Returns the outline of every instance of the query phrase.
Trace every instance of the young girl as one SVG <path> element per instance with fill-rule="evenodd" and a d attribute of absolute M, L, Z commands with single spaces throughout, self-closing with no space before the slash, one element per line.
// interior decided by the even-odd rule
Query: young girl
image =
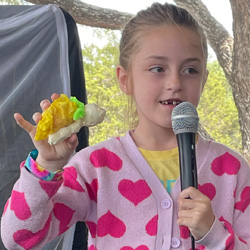
<path fill-rule="evenodd" d="M 4 244 L 9 249 L 41 249 L 46 243 L 64 232 L 79 220 L 85 221 L 89 229 L 89 250 L 144 250 L 191 249 L 190 231 L 196 242 L 196 249 L 250 250 L 250 169 L 243 157 L 225 146 L 205 139 L 198 135 L 196 149 L 198 172 L 199 190 L 191 187 L 180 191 L 177 141 L 171 125 L 171 113 L 174 107 L 182 102 L 187 101 L 197 106 L 208 74 L 206 69 L 207 51 L 206 39 L 195 20 L 184 10 L 172 5 L 154 3 L 151 7 L 138 13 L 126 26 L 122 34 L 120 49 L 120 64 L 117 68 L 117 75 L 121 90 L 134 101 L 138 117 L 137 125 L 124 136 L 117 138 L 112 138 L 97 145 L 86 148 L 76 154 L 69 160 L 77 144 L 77 137 L 74 135 L 55 146 L 50 146 L 46 140 L 38 141 L 33 140 L 36 129 L 19 114 L 14 114 L 18 124 L 29 133 L 38 151 L 32 151 L 25 162 L 21 163 L 21 176 L 15 185 L 11 196 L 6 205 L 2 218 L 1 233 Z M 51 104 L 47 99 L 40 103 L 43 111 Z M 33 118 L 36 123 L 41 119 L 41 113 L 35 113 Z M 53 94 L 52 101 L 59 95 Z"/>

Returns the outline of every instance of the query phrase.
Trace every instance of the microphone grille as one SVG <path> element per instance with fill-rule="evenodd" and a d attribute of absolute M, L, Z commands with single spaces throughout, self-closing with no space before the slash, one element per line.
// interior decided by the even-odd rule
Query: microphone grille
<path fill-rule="evenodd" d="M 171 117 L 172 125 L 173 130 L 175 134 L 186 133 L 197 133 L 198 129 L 199 119 L 197 111 L 195 106 L 192 104 L 188 102 L 182 102 L 173 109 Z"/>

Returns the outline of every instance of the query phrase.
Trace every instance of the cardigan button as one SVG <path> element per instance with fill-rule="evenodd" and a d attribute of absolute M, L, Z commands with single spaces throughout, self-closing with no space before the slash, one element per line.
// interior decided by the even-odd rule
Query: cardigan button
<path fill-rule="evenodd" d="M 173 237 L 171 240 L 171 247 L 176 248 L 178 248 L 179 247 L 181 243 L 179 239 L 177 237 Z"/>
<path fill-rule="evenodd" d="M 163 199 L 161 203 L 161 207 L 164 209 L 169 209 L 171 207 L 172 203 L 170 199 Z"/>

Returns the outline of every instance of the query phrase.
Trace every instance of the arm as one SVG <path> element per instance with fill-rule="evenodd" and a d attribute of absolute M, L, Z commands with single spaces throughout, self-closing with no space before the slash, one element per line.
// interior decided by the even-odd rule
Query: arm
<path fill-rule="evenodd" d="M 65 168 L 63 174 L 63 179 L 56 181 L 45 181 L 40 179 L 28 172 L 22 163 L 21 170 L 21 176 L 14 186 L 11 196 L 6 204 L 1 223 L 1 237 L 7 249 L 40 249 L 48 242 L 64 232 L 72 226 L 77 221 L 85 217 L 84 211 L 89 211 L 89 200 L 84 183 L 80 183 L 77 179 L 77 173 L 74 167 Z M 77 189 L 68 188 L 76 183 L 79 185 Z"/>
<path fill-rule="evenodd" d="M 245 161 L 241 159 L 241 168 L 237 175 L 229 182 L 223 182 L 223 188 L 231 190 L 232 196 L 227 198 L 223 196 L 224 192 L 221 190 L 222 194 L 221 199 L 222 204 L 221 207 L 226 207 L 222 205 L 225 201 L 228 207 L 225 211 L 219 211 L 220 215 L 212 220 L 213 213 L 209 199 L 197 190 L 190 188 L 185 190 L 181 193 L 179 198 L 180 210 L 178 223 L 182 225 L 188 226 L 195 238 L 197 244 L 207 247 L 204 249 L 243 250 L 250 250 L 250 232 L 249 228 L 250 208 L 250 170 L 249 166 Z M 186 200 L 185 197 L 190 197 L 194 200 Z M 216 206 L 220 206 L 218 202 Z"/>
<path fill-rule="evenodd" d="M 5 245 L 9 249 L 41 249 L 46 243 L 65 231 L 80 218 L 75 211 L 79 211 L 79 202 L 88 205 L 88 198 L 84 189 L 84 185 L 80 186 L 79 190 L 75 192 L 65 186 L 65 183 L 69 183 L 77 177 L 71 177 L 70 171 L 64 170 L 62 179 L 55 181 L 44 181 L 38 178 L 33 174 L 28 171 L 22 162 L 21 169 L 21 176 L 14 186 L 12 193 L 5 207 L 1 223 L 1 236 Z M 36 141 L 34 138 L 36 131 L 36 127 L 28 122 L 19 114 L 15 114 L 15 119 L 19 126 L 28 132 L 33 142 L 39 153 L 35 161 L 49 172 L 61 170 L 73 153 L 78 143 L 75 133 L 72 136 L 56 145 L 50 145 L 47 140 Z M 50 101 L 45 100 L 41 102 L 41 107 L 43 111 L 50 106 Z M 41 113 L 34 113 L 33 119 L 37 125 L 41 117 Z M 54 94 L 52 100 L 58 99 L 58 95 Z"/>

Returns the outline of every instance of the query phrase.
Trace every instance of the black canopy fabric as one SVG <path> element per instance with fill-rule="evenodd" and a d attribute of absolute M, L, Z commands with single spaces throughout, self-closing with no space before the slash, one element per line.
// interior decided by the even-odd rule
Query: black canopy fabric
<path fill-rule="evenodd" d="M 39 103 L 42 99 L 49 98 L 52 93 L 64 93 L 70 96 L 75 96 L 84 103 L 87 103 L 81 49 L 76 24 L 72 17 L 65 11 L 59 8 L 55 5 L 31 5 L 29 6 L 0 6 L 0 215 L 2 213 L 6 202 L 11 193 L 12 188 L 19 175 L 19 166 L 21 162 L 26 159 L 28 152 L 33 149 L 32 143 L 27 133 L 17 126 L 13 118 L 13 114 L 17 112 L 21 113 L 25 118 L 31 122 L 33 113 L 40 110 Z M 43 250 L 81 250 L 86 249 L 86 229 L 85 225 L 79 222 L 64 235 L 59 237 L 44 247 Z M 88 129 L 84 128 L 78 133 L 79 143 L 77 151 L 88 145 Z M 5 248 L 0 240 L 0 250 L 4 250 Z"/>

